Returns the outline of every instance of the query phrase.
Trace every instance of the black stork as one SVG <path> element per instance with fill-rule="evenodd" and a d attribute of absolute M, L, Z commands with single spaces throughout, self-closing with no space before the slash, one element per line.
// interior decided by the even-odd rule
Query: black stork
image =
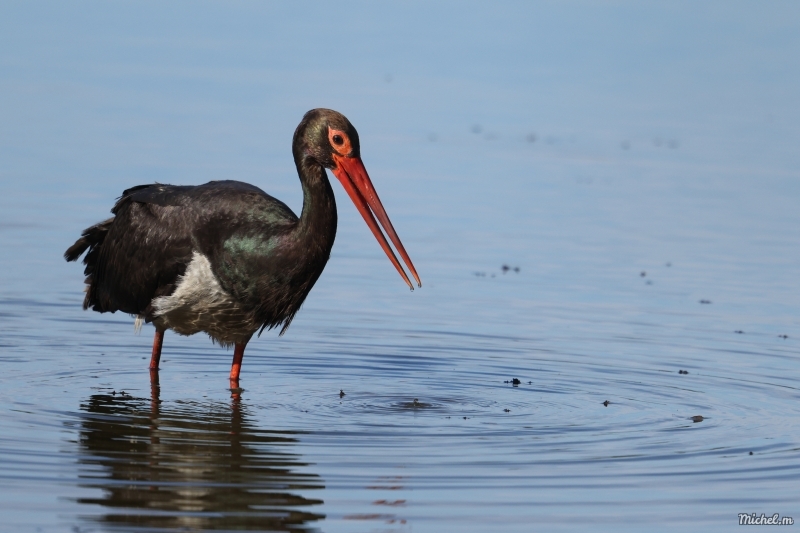
<path fill-rule="evenodd" d="M 345 116 L 333 110 L 317 109 L 307 112 L 294 133 L 292 150 L 303 191 L 303 208 L 299 219 L 285 204 L 252 185 L 236 181 L 213 181 L 199 186 L 141 185 L 125 190 L 112 209 L 113 217 L 88 228 L 64 254 L 66 261 L 75 261 L 85 252 L 86 295 L 82 306 L 102 313 L 120 311 L 136 316 L 136 327 L 151 321 L 156 328 L 150 365 L 151 373 L 157 373 L 166 328 L 186 336 L 205 331 L 216 344 L 235 347 L 230 377 L 232 387 L 237 387 L 244 349 L 255 332 L 280 326 L 283 335 L 327 263 L 338 226 L 335 199 L 325 168 L 330 169 L 343 186 L 390 260 L 412 290 L 413 286 L 380 228 L 386 233 L 419 286 L 421 281 L 386 213 L 361 160 L 358 133 Z"/>

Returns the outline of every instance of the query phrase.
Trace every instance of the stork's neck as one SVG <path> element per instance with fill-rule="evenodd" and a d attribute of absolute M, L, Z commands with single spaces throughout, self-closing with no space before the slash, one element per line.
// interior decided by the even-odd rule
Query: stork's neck
<path fill-rule="evenodd" d="M 325 254 L 326 261 L 333 244 L 337 227 L 337 214 L 334 194 L 324 168 L 312 158 L 304 157 L 295 160 L 303 191 L 303 206 L 297 230 L 297 236 L 299 241 L 303 242 L 309 252 L 320 251 Z"/>

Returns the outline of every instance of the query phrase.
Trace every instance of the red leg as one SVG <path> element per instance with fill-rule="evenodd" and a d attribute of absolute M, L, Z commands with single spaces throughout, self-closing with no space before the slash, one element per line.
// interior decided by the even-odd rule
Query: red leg
<path fill-rule="evenodd" d="M 232 365 L 230 375 L 230 379 L 238 381 L 243 357 L 246 343 L 236 343 L 235 346 Z"/>
<path fill-rule="evenodd" d="M 150 370 L 158 370 L 164 336 L 164 331 L 157 330 L 154 337 L 150 367 L 149 365 Z"/>

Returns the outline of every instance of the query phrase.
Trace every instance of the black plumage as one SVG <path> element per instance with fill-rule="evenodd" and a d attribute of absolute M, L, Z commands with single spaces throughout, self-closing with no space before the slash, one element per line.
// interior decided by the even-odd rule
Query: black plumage
<path fill-rule="evenodd" d="M 63 254 L 68 261 L 75 261 L 85 252 L 86 295 L 83 308 L 103 312 L 122 311 L 154 323 L 161 334 L 168 327 L 186 335 L 205 330 L 217 342 L 244 346 L 255 331 L 281 326 L 286 330 L 327 263 L 336 233 L 337 219 L 335 198 L 324 168 L 330 168 L 342 183 L 389 256 L 409 284 L 408 280 L 372 216 L 377 216 L 414 276 L 419 280 L 378 199 L 360 161 L 358 133 L 344 116 L 332 110 L 316 109 L 306 114 L 294 134 L 292 150 L 303 190 L 303 210 L 299 219 L 285 204 L 252 185 L 235 181 L 214 181 L 200 186 L 142 185 L 125 190 L 112 209 L 113 217 L 91 227 Z"/>

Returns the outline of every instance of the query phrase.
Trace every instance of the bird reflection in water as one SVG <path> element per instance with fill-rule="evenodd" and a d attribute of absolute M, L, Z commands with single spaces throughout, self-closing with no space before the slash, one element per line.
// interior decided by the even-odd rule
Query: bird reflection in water
<path fill-rule="evenodd" d="M 168 408 L 160 403 L 158 379 L 155 375 L 150 399 L 115 393 L 93 395 L 81 406 L 80 441 L 81 487 L 102 489 L 101 497 L 78 499 L 80 503 L 98 505 L 115 510 L 88 519 L 114 529 L 150 531 L 154 529 L 306 531 L 325 516 L 309 510 L 323 501 L 302 496 L 297 492 L 325 488 L 318 476 L 296 471 L 305 466 L 289 449 L 296 441 L 290 432 L 271 432 L 258 429 L 249 423 L 241 399 L 235 394 L 230 404 L 185 402 L 174 402 Z"/>

